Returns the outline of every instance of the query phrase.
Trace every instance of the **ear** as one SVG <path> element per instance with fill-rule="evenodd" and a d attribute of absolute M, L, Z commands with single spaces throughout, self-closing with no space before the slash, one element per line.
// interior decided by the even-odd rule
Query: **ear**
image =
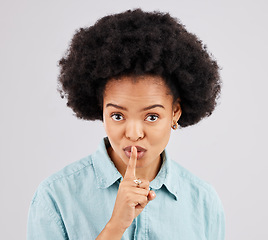
<path fill-rule="evenodd" d="M 173 105 L 173 121 L 179 122 L 178 121 L 181 116 L 182 112 L 182 111 L 180 103 L 180 99 L 177 99 Z"/>

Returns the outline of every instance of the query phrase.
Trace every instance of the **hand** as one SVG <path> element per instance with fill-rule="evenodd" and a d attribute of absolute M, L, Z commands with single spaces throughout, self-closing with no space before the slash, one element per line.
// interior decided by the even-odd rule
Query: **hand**
<path fill-rule="evenodd" d="M 137 150 L 136 147 L 132 146 L 130 159 L 123 179 L 119 186 L 114 208 L 110 222 L 114 223 L 121 229 L 125 231 L 131 224 L 136 217 L 142 212 L 145 207 L 151 200 L 155 199 L 156 195 L 154 191 L 149 191 L 149 181 L 141 179 L 142 183 L 138 186 L 134 182 L 136 175 Z"/>

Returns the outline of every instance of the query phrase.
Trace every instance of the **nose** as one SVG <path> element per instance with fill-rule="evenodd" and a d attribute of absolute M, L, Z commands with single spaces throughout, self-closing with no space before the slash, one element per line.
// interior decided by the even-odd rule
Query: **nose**
<path fill-rule="evenodd" d="M 126 125 L 125 134 L 126 138 L 132 141 L 137 141 L 144 138 L 144 133 L 143 128 L 141 123 L 137 121 L 131 121 Z"/>

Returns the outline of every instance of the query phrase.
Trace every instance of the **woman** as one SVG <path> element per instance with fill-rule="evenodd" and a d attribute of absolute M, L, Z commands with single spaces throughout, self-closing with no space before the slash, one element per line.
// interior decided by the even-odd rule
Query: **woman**
<path fill-rule="evenodd" d="M 41 183 L 34 196 L 30 207 L 28 223 L 28 239 L 135 239 L 203 239 L 218 240 L 224 239 L 225 231 L 225 218 L 221 201 L 212 186 L 197 177 L 169 158 L 165 148 L 169 140 L 171 130 L 196 124 L 203 118 L 210 115 L 215 108 L 221 85 L 218 65 L 207 52 L 201 41 L 193 34 L 189 33 L 179 21 L 168 14 L 157 12 L 144 12 L 140 9 L 102 17 L 94 26 L 79 29 L 74 36 L 67 53 L 60 61 L 59 92 L 68 99 L 67 106 L 71 107 L 78 118 L 89 120 L 102 120 L 107 134 L 96 152 L 66 167 Z"/>

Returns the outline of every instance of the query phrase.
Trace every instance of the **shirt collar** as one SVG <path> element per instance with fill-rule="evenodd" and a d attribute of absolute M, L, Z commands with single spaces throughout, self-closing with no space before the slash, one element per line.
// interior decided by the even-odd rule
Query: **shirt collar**
<path fill-rule="evenodd" d="M 92 160 L 94 171 L 96 176 L 97 186 L 99 188 L 107 188 L 115 183 L 118 179 L 122 180 L 124 178 L 117 169 L 113 162 L 110 158 L 108 154 L 107 149 L 110 145 L 108 138 L 109 137 L 105 137 L 101 142 L 96 152 L 92 156 Z M 175 200 L 179 199 L 178 198 L 178 193 L 179 183 L 176 177 L 176 172 L 175 174 L 174 169 L 172 166 L 172 162 L 167 153 L 165 149 L 161 154 L 163 162 L 161 166 L 160 170 L 157 175 L 150 183 L 150 187 L 154 189 L 160 189 L 164 184 L 169 193 L 173 195 Z"/>

